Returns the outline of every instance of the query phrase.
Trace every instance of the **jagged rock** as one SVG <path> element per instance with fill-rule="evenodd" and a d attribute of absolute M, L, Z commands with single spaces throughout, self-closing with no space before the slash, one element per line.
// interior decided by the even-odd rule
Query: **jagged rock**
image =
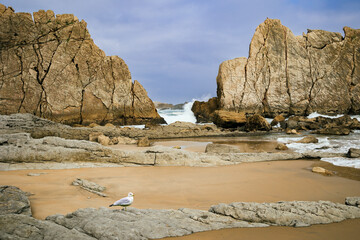
<path fill-rule="evenodd" d="M 211 98 L 206 102 L 195 101 L 193 104 L 192 109 L 191 109 L 194 114 L 196 118 L 198 123 L 204 123 L 213 122 L 213 114 L 218 108 L 217 98 L 216 97 L 212 97 L 214 98 Z"/>
<path fill-rule="evenodd" d="M 321 167 L 313 167 L 312 170 L 312 172 L 317 173 L 318 173 L 330 176 L 333 175 L 333 172 L 328 170 Z"/>
<path fill-rule="evenodd" d="M 234 112 L 221 110 L 216 110 L 213 115 L 213 122 L 218 126 L 226 128 L 235 128 L 243 126 L 246 124 L 246 117 L 245 113 L 241 112 L 241 113 Z"/>
<path fill-rule="evenodd" d="M 81 179 L 77 178 L 72 183 L 72 185 L 76 186 L 80 186 L 83 189 L 96 194 L 103 197 L 107 197 L 107 195 L 103 193 L 102 192 L 106 190 L 106 188 L 96 183 L 89 181 L 85 179 Z"/>
<path fill-rule="evenodd" d="M 218 214 L 231 217 L 238 220 L 246 221 L 256 223 L 262 223 L 280 226 L 292 226 L 296 227 L 301 226 L 309 226 L 313 224 L 323 224 L 342 221 L 346 219 L 356 218 L 360 218 L 360 208 L 349 206 L 342 204 L 325 201 L 312 202 L 304 201 L 295 201 L 293 202 L 263 203 L 253 203 L 251 202 L 247 203 L 243 202 L 227 204 L 220 204 L 211 207 L 209 211 Z"/>
<path fill-rule="evenodd" d="M 104 52 L 95 45 L 87 29 L 87 24 L 84 20 L 80 21 L 71 14 L 54 15 L 52 10 L 34 12 L 33 17 L 28 13 L 15 13 L 9 8 L 0 14 L 0 40 L 1 44 L 0 49 L 1 62 L 0 69 L 2 73 L 0 79 L 1 86 L 0 91 L 0 114 L 23 113 L 31 113 L 58 122 L 69 124 L 83 124 L 111 122 L 117 124 L 136 124 L 148 122 L 155 122 L 164 123 L 164 121 L 158 114 L 153 103 L 140 83 L 131 79 L 131 75 L 127 65 L 122 59 L 116 56 L 106 56 Z M 6 9 L 2 4 L 1 8 Z"/>
<path fill-rule="evenodd" d="M 315 112 L 326 114 L 347 113 L 360 113 L 360 52 L 360 30 L 344 27 L 344 38 L 341 34 L 319 30 L 310 30 L 302 36 L 296 36 L 286 27 L 281 24 L 280 20 L 272 19 L 267 19 L 258 26 L 252 39 L 250 45 L 248 58 L 238 58 L 226 61 L 220 64 L 217 80 L 217 93 L 219 109 L 231 111 L 262 114 L 266 116 L 273 117 L 281 113 L 286 114 L 304 115 Z"/>
<path fill-rule="evenodd" d="M 223 144 L 218 144 L 208 143 L 205 150 L 206 153 L 239 153 L 241 152 L 239 148 L 236 146 L 229 145 Z"/>
<path fill-rule="evenodd" d="M 151 144 L 148 138 L 149 137 L 142 137 L 144 138 L 140 138 L 137 143 L 137 146 L 140 147 L 149 147 Z"/>
<path fill-rule="evenodd" d="M 283 150 L 288 150 L 288 148 L 285 144 L 281 143 L 279 143 L 276 147 L 275 149 L 285 151 Z"/>
<path fill-rule="evenodd" d="M 298 141 L 295 142 L 299 143 L 318 143 L 318 139 L 315 137 L 311 135 L 307 136 L 305 136 L 305 137 Z"/>
<path fill-rule="evenodd" d="M 352 148 L 350 148 L 347 153 L 347 157 L 352 158 L 360 158 L 360 149 Z"/>
<path fill-rule="evenodd" d="M 255 115 L 248 117 L 246 122 L 245 129 L 248 131 L 269 131 L 271 130 L 271 126 L 265 118 L 260 115 L 256 114 Z"/>
<path fill-rule="evenodd" d="M 360 207 L 360 197 L 346 197 L 345 202 L 346 206 L 347 205 L 353 206 Z"/>
<path fill-rule="evenodd" d="M 21 214 L 31 216 L 32 214 L 30 206 L 30 203 L 27 197 L 25 192 L 18 188 L 13 186 L 0 186 L 0 215 L 7 214 Z"/>

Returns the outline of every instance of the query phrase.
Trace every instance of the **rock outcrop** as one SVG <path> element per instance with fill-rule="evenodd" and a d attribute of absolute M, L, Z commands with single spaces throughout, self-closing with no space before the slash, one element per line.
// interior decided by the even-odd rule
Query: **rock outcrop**
<path fill-rule="evenodd" d="M 250 45 L 249 56 L 226 61 L 220 65 L 217 80 L 217 96 L 220 109 L 237 112 L 258 113 L 266 116 L 273 117 L 281 113 L 286 114 L 305 115 L 315 112 L 327 114 L 342 113 L 360 113 L 360 30 L 344 27 L 344 37 L 339 33 L 329 32 L 321 30 L 309 30 L 302 36 L 296 36 L 278 20 L 272 19 L 266 19 L 256 30 Z"/>
<path fill-rule="evenodd" d="M 114 210 L 102 207 L 98 209 L 92 208 L 79 209 L 66 215 L 55 215 L 49 216 L 44 220 L 38 220 L 26 215 L 0 212 L 0 236 L 5 239 L 106 239 L 141 239 L 145 240 L 188 235 L 197 232 L 215 230 L 226 228 L 255 227 L 286 226 L 302 227 L 317 224 L 324 224 L 342 221 L 346 219 L 360 218 L 360 208 L 356 207 L 359 198 L 347 199 L 347 205 L 325 201 L 311 202 L 300 201 L 271 203 L 254 203 L 240 202 L 229 204 L 220 204 L 211 207 L 209 211 L 183 208 L 175 210 L 138 209 L 130 207 L 125 211 L 119 210 Z"/>
<path fill-rule="evenodd" d="M 128 124 L 142 124 L 148 122 L 164 123 L 164 121 L 158 114 L 153 103 L 140 83 L 136 81 L 132 81 L 130 72 L 124 60 L 116 56 L 106 56 L 104 52 L 96 46 L 91 38 L 84 20 L 80 21 L 72 14 L 55 15 L 52 10 L 34 12 L 33 16 L 29 13 L 15 13 L 11 7 L 7 8 L 0 3 L 0 114 L 29 113 L 55 121 L 69 124 L 112 123 L 121 125 Z"/>

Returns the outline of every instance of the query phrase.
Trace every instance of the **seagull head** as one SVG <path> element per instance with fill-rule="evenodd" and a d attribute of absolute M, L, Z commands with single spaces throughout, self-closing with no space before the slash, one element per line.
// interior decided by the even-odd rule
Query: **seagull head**
<path fill-rule="evenodd" d="M 128 195 L 128 197 L 133 197 L 135 195 L 131 192 L 129 192 Z"/>

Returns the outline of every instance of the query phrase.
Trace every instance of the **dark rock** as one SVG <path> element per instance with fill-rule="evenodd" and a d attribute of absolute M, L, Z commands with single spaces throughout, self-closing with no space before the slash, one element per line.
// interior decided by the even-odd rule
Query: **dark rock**
<path fill-rule="evenodd" d="M 214 97 L 212 98 L 211 98 L 206 102 L 195 101 L 193 105 L 191 110 L 192 110 L 196 118 L 198 123 L 204 123 L 213 122 L 213 116 L 214 112 L 218 109 L 218 104 L 217 99 L 218 98 Z"/>
<path fill-rule="evenodd" d="M 317 134 L 332 135 L 349 135 L 351 131 L 349 128 L 345 127 L 328 127 L 324 128 L 313 131 L 313 133 Z"/>
<path fill-rule="evenodd" d="M 255 114 L 255 115 L 248 117 L 246 123 L 245 127 L 246 131 L 269 131 L 271 130 L 271 126 L 265 118 L 258 114 Z"/>

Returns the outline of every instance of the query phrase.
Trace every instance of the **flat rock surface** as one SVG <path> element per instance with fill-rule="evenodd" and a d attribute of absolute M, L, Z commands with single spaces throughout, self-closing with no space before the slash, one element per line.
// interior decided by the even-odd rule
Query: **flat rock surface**
<path fill-rule="evenodd" d="M 30 205 L 30 203 L 27 197 L 25 192 L 18 188 L 13 186 L 0 186 L 0 215 L 5 214 L 21 214 L 30 216 L 32 215 Z"/>

